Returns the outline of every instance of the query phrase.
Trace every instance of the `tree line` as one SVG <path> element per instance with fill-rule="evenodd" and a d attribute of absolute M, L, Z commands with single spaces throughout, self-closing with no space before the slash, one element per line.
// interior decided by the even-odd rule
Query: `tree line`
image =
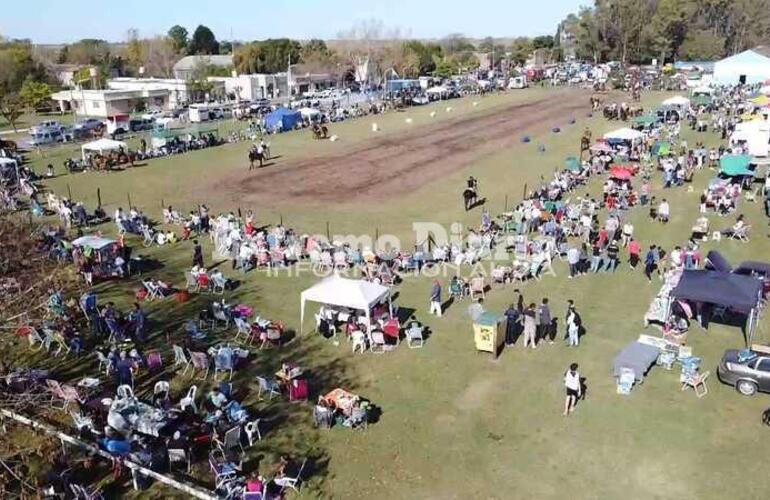
<path fill-rule="evenodd" d="M 579 12 L 568 16 L 559 26 L 559 33 L 565 32 L 572 36 L 577 58 L 597 62 L 615 60 L 624 63 L 648 63 L 653 59 L 663 62 L 678 60 L 713 60 L 728 56 L 770 41 L 770 0 L 595 0 L 593 6 L 581 8 Z"/>

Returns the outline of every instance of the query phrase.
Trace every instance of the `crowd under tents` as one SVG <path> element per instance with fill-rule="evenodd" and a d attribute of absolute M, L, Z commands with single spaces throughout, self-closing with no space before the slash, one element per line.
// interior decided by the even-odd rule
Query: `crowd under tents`
<path fill-rule="evenodd" d="M 691 101 L 687 98 L 682 96 L 674 96 L 667 99 L 662 102 L 663 107 L 664 106 L 688 107 Z"/>
<path fill-rule="evenodd" d="M 634 118 L 633 123 L 634 127 L 647 128 L 651 128 L 659 122 L 659 117 L 653 114 L 646 114 L 641 116 Z"/>
<path fill-rule="evenodd" d="M 97 153 L 102 155 L 106 152 L 118 151 L 120 150 L 127 151 L 127 143 L 106 138 L 102 138 L 88 143 L 81 146 L 82 157 L 85 161 L 88 152 Z"/>
<path fill-rule="evenodd" d="M 704 304 L 708 304 L 717 308 L 729 309 L 733 311 L 747 316 L 745 332 L 748 346 L 751 342 L 756 328 L 759 308 L 763 290 L 762 282 L 754 277 L 729 272 L 713 270 L 685 270 L 678 284 L 670 294 L 667 318 L 670 313 L 673 300 L 684 300 Z"/>
<path fill-rule="evenodd" d="M 389 310 L 392 316 L 391 290 L 386 286 L 363 280 L 356 280 L 344 278 L 338 275 L 334 274 L 302 292 L 300 298 L 301 303 L 300 318 L 300 335 L 303 331 L 305 311 L 307 301 L 335 307 L 347 308 L 363 312 L 367 320 L 367 324 L 371 326 L 371 311 L 375 305 L 387 301 Z"/>

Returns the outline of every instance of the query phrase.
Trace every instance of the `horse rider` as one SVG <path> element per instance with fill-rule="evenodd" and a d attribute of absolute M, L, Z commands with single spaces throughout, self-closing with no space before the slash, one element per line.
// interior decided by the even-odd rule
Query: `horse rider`
<path fill-rule="evenodd" d="M 265 158 L 269 158 L 270 154 L 269 146 L 265 141 L 264 137 L 262 137 L 261 139 L 260 137 L 259 147 L 260 149 L 261 147 L 262 154 Z M 259 148 L 258 150 L 259 153 Z"/>
<path fill-rule="evenodd" d="M 475 193 L 477 193 L 478 184 L 478 180 L 473 177 L 474 176 L 470 176 L 467 180 L 467 188 L 471 190 Z"/>

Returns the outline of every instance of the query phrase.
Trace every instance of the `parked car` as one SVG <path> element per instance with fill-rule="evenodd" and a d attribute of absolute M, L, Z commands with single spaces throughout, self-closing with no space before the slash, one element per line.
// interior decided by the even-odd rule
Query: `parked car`
<path fill-rule="evenodd" d="M 154 127 L 155 119 L 151 118 L 147 118 L 143 116 L 144 117 L 131 119 L 129 122 L 129 130 L 132 132 L 147 130 L 152 130 Z"/>
<path fill-rule="evenodd" d="M 727 350 L 723 356 L 717 369 L 719 380 L 724 383 L 735 387 L 737 391 L 746 396 L 752 396 L 758 392 L 770 392 L 770 349 L 768 353 L 752 351 L 752 356 L 746 359 L 739 350 Z"/>
<path fill-rule="evenodd" d="M 65 127 L 60 122 L 56 121 L 43 121 L 32 127 L 31 127 L 30 131 L 31 135 L 39 134 L 47 132 L 57 132 L 61 131 Z"/>
<path fill-rule="evenodd" d="M 93 130 L 96 130 L 104 126 L 104 124 L 101 120 L 94 118 L 88 118 L 86 119 L 75 123 L 73 128 L 77 132 L 81 131 L 85 132 L 89 132 Z"/>
<path fill-rule="evenodd" d="M 41 129 L 31 132 L 30 144 L 33 146 L 39 146 L 63 142 L 68 142 L 73 140 L 73 131 L 62 126 L 57 129 Z"/>

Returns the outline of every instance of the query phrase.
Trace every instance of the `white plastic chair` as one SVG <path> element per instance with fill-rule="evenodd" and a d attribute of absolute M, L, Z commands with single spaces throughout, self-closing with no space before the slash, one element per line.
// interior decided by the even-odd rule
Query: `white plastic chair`
<path fill-rule="evenodd" d="M 117 389 L 116 393 L 117 395 L 117 399 L 134 399 L 134 395 L 133 390 L 130 385 L 120 385 Z"/>
<path fill-rule="evenodd" d="M 185 366 L 181 374 L 184 375 L 190 367 L 190 360 L 185 353 L 183 348 L 177 344 L 172 346 L 175 358 L 173 367 Z"/>
<path fill-rule="evenodd" d="M 111 363 L 109 359 L 103 352 L 96 350 L 95 353 L 97 357 L 99 364 L 99 372 L 104 368 L 106 376 L 109 375 L 111 367 Z"/>
<path fill-rule="evenodd" d="M 188 390 L 187 395 L 180 400 L 180 409 L 184 412 L 187 407 L 191 407 L 194 413 L 198 413 L 197 405 L 195 401 L 197 393 L 197 385 L 192 385 Z"/>
<path fill-rule="evenodd" d="M 259 427 L 260 419 L 255 420 L 247 423 L 244 427 L 244 431 L 246 434 L 249 446 L 253 446 L 255 442 L 254 437 L 261 441 L 262 437 Z"/>

